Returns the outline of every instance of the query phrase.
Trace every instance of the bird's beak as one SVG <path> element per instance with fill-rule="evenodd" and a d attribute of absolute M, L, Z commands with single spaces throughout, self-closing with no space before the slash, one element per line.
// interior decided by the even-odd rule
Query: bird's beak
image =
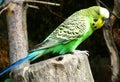
<path fill-rule="evenodd" d="M 103 17 L 102 20 L 104 21 L 108 20 L 108 18 Z"/>

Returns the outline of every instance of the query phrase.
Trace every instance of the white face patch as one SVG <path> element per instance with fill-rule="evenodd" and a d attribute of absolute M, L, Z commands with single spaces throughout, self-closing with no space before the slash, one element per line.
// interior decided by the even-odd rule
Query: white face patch
<path fill-rule="evenodd" d="M 100 14 L 106 17 L 107 18 L 109 18 L 109 14 L 110 14 L 108 10 L 105 8 L 100 7 Z"/>

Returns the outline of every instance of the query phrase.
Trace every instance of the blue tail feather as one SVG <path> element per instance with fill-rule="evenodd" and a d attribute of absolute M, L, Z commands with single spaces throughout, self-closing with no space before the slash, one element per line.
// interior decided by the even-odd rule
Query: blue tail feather
<path fill-rule="evenodd" d="M 23 58 L 19 60 L 12 64 L 2 71 L 0 72 L 0 76 L 7 72 L 8 72 L 13 69 L 17 66 L 27 61 L 28 60 L 32 59 L 33 58 L 37 55 L 41 53 L 41 51 L 37 51 L 30 53 L 30 54 Z"/>

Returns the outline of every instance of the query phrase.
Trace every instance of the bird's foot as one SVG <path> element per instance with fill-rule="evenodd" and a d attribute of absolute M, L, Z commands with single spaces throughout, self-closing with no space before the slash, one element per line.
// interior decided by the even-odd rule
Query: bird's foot
<path fill-rule="evenodd" d="M 78 53 L 84 54 L 88 56 L 90 55 L 88 53 L 90 52 L 86 50 L 83 51 L 79 50 L 75 50 L 71 53 L 73 54 Z"/>

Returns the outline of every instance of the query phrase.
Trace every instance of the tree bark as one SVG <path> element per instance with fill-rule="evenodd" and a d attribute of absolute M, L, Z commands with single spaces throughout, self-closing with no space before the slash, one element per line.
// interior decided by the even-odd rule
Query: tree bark
<path fill-rule="evenodd" d="M 18 3 L 12 2 L 11 1 L 8 5 L 7 12 L 7 20 L 8 28 L 9 44 L 10 49 L 9 54 L 10 58 L 10 62 L 13 63 L 22 58 L 26 56 L 24 55 L 27 55 L 28 47 L 27 37 L 26 24 L 26 16 L 23 16 L 27 13 L 26 12 L 25 8 L 23 8 L 23 3 L 20 2 L 19 4 L 19 0 L 18 1 Z M 16 68 L 14 68 L 16 69 L 12 72 L 14 73 L 18 71 L 14 71 L 17 70 L 29 65 L 29 64 L 30 63 L 26 62 L 22 64 Z"/>
<path fill-rule="evenodd" d="M 40 62 L 32 65 L 29 67 L 25 67 L 25 68 L 20 70 L 20 71 L 17 75 L 13 82 L 94 82 L 93 77 L 91 72 L 89 63 L 88 58 L 88 53 L 85 51 L 81 51 L 75 50 L 73 54 L 67 54 L 63 56 L 60 56 L 53 58 L 43 61 Z"/>
<path fill-rule="evenodd" d="M 120 67 L 120 62 L 119 58 L 118 51 L 115 44 L 112 32 L 112 28 L 114 23 L 116 19 L 117 18 L 113 15 L 111 15 L 110 19 L 111 20 L 106 23 L 105 28 L 103 28 L 103 32 L 106 43 L 110 52 L 111 66 L 112 74 L 111 78 L 112 82 L 118 82 L 119 79 L 118 76 L 120 68 L 119 65 Z M 120 0 L 114 0 L 114 5 L 113 12 L 116 16 L 120 17 L 120 9 L 119 4 L 120 6 Z"/>

